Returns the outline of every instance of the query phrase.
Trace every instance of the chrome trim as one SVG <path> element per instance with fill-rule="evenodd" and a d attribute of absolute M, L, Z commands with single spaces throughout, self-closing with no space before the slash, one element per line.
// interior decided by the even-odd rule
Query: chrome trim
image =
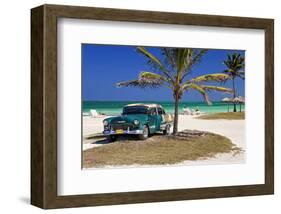
<path fill-rule="evenodd" d="M 164 123 L 166 124 L 161 124 L 160 126 L 160 130 L 163 130 L 161 131 L 165 130 L 167 125 L 173 126 L 172 125 L 172 123 Z"/>
<path fill-rule="evenodd" d="M 115 132 L 114 130 L 110 130 L 110 131 L 107 130 L 102 132 L 104 133 L 102 134 L 107 135 L 119 135 L 130 134 L 134 134 L 132 135 L 137 134 L 135 135 L 143 134 L 143 130 L 123 130 L 123 133 L 119 133 L 121 134 Z"/>

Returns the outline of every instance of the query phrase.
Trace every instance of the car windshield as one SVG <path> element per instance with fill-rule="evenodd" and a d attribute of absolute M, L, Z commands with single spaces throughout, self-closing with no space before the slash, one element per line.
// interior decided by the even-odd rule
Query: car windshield
<path fill-rule="evenodd" d="M 123 114 L 147 114 L 148 112 L 148 108 L 144 106 L 127 106 L 129 107 L 124 107 L 123 110 Z"/>

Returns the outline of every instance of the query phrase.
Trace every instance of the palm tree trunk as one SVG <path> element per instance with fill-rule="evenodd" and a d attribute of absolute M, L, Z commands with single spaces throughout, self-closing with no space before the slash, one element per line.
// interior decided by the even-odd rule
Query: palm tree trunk
<path fill-rule="evenodd" d="M 236 96 L 236 92 L 235 85 L 235 79 L 233 76 L 233 83 L 232 81 L 233 85 L 233 100 Z M 234 106 L 233 112 L 237 112 L 236 104 L 237 103 L 233 102 Z"/>
<path fill-rule="evenodd" d="M 178 131 L 178 113 L 179 101 L 179 97 L 178 93 L 175 93 L 174 97 L 175 101 L 174 117 L 173 132 L 174 136 Z"/>

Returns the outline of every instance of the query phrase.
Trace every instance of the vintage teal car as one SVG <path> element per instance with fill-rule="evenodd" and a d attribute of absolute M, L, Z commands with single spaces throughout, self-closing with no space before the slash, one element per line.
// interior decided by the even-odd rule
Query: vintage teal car
<path fill-rule="evenodd" d="M 115 141 L 119 135 L 136 135 L 139 139 L 143 140 L 147 139 L 149 135 L 154 133 L 161 132 L 164 134 L 169 134 L 172 126 L 173 119 L 172 115 L 166 113 L 162 106 L 157 104 L 149 104 L 137 103 L 135 104 L 130 104 L 125 106 L 121 115 L 119 116 L 106 118 L 103 122 L 104 128 L 103 134 L 106 135 L 109 141 Z"/>

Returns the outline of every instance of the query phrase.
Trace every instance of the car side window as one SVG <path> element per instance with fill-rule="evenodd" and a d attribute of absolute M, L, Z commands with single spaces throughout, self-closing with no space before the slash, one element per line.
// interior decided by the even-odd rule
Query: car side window
<path fill-rule="evenodd" d="M 161 108 L 157 108 L 158 114 L 160 115 L 164 114 L 164 110 Z"/>
<path fill-rule="evenodd" d="M 151 115 L 156 115 L 156 108 L 151 108 L 149 112 L 150 112 Z"/>

